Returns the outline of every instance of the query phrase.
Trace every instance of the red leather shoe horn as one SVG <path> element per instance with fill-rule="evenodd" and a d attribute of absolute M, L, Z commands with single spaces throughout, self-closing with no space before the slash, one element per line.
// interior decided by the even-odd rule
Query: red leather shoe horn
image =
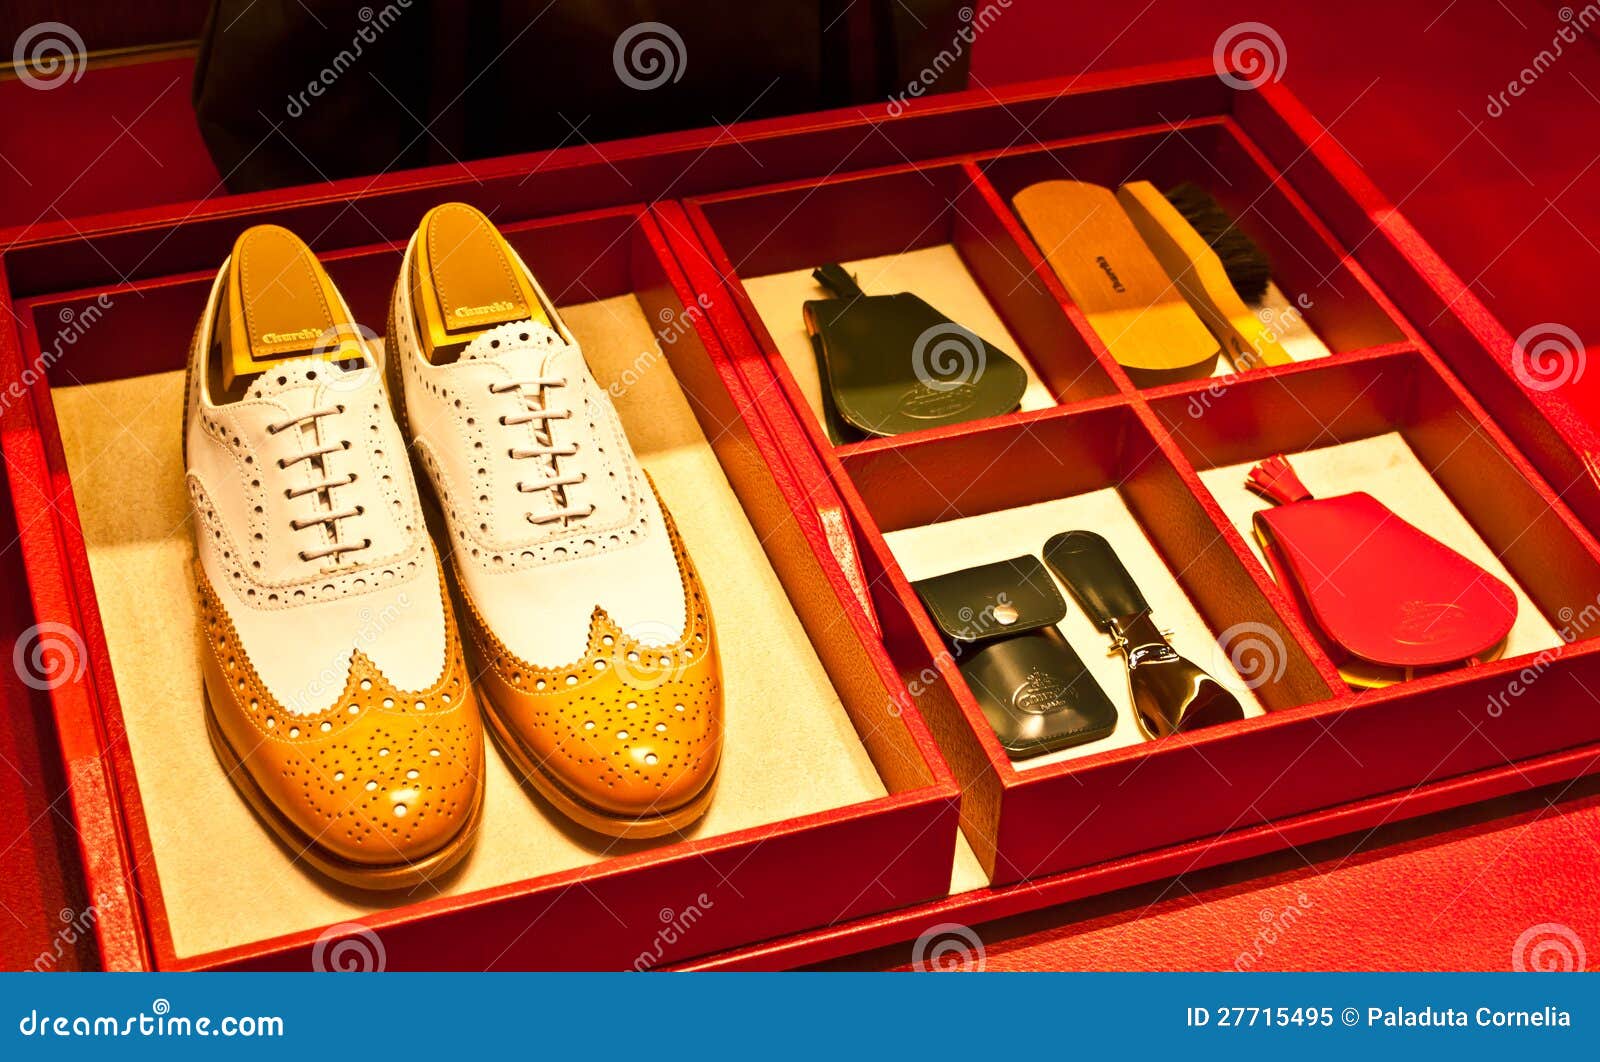
<path fill-rule="evenodd" d="M 1356 686 L 1379 686 L 1410 678 L 1420 672 L 1477 663 L 1499 655 L 1517 614 L 1517 598 L 1503 581 L 1404 520 L 1364 491 L 1321 499 L 1313 498 L 1284 456 L 1278 454 L 1259 463 L 1249 473 L 1248 486 L 1277 507 L 1255 513 L 1254 525 L 1275 579 L 1293 594 L 1308 626 L 1321 637 L 1346 679 Z"/>

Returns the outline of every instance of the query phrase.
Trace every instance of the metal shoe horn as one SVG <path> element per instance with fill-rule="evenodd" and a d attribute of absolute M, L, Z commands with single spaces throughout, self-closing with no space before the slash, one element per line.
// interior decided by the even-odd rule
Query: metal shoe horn
<path fill-rule="evenodd" d="M 1095 624 L 1111 637 L 1114 648 L 1124 655 L 1136 717 L 1142 732 L 1149 739 L 1243 718 L 1243 709 L 1234 694 L 1171 647 L 1167 634 L 1156 625 L 1142 593 L 1106 539 L 1093 532 L 1078 530 L 1055 535 L 1046 542 L 1043 550 L 1045 562 Z"/>

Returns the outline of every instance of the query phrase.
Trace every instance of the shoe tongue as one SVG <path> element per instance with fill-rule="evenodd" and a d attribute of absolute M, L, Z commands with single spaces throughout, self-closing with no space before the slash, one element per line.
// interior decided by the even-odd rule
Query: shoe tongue
<path fill-rule="evenodd" d="M 530 320 L 501 324 L 479 335 L 462 351 L 462 361 L 497 359 L 519 368 L 540 370 L 549 356 L 565 349 L 565 343 L 548 325 Z"/>
<path fill-rule="evenodd" d="M 258 374 L 246 393 L 248 400 L 272 399 L 282 402 L 300 394 L 308 402 L 323 386 L 346 391 L 355 389 L 365 383 L 364 377 L 375 372 L 370 363 L 353 361 L 339 362 L 317 355 L 286 360 L 276 364 Z"/>

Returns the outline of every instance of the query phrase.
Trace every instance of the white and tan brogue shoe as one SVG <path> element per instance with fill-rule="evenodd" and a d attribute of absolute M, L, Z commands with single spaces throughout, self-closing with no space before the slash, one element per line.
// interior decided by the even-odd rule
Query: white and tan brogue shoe
<path fill-rule="evenodd" d="M 194 568 L 203 626 L 208 734 L 234 783 L 298 859 L 345 883 L 371 888 L 404 888 L 443 872 L 459 860 L 472 841 L 482 801 L 482 734 L 440 563 L 427 532 L 406 450 L 385 390 L 381 365 L 325 271 L 302 241 L 281 227 L 259 226 L 242 233 L 217 277 L 190 352 L 184 447 L 197 557 Z"/>
<path fill-rule="evenodd" d="M 392 301 L 388 337 L 390 390 L 402 407 L 401 423 L 439 506 L 475 681 L 489 725 L 507 756 L 555 807 L 589 829 L 615 836 L 646 837 L 682 830 L 703 814 L 711 801 L 723 733 L 721 680 L 709 602 L 673 523 L 630 445 L 608 396 L 593 378 L 576 340 L 515 251 L 480 211 L 448 203 L 429 212 L 409 245 Z"/>

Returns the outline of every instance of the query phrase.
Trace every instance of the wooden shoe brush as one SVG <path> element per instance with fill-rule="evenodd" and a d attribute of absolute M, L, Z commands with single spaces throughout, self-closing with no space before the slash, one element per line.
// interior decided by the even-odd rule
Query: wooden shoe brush
<path fill-rule="evenodd" d="M 1093 622 L 1111 637 L 1114 647 L 1124 655 L 1136 717 L 1142 732 L 1148 740 L 1243 718 L 1243 708 L 1233 693 L 1171 647 L 1167 635 L 1154 624 L 1148 603 L 1109 543 L 1097 533 L 1079 530 L 1055 535 L 1044 544 L 1044 558 L 1052 573 L 1063 583 Z"/>
<path fill-rule="evenodd" d="M 1068 180 L 1051 180 L 1030 185 L 1013 196 L 1013 205 L 1057 277 L 1114 358 L 1140 387 L 1211 375 L 1219 353 L 1219 343 L 1150 248 L 1114 192 L 1097 184 Z"/>
<path fill-rule="evenodd" d="M 1233 224 L 1233 220 L 1207 193 L 1193 185 L 1182 185 L 1164 195 L 1147 180 L 1124 184 L 1116 195 L 1144 241 L 1216 339 L 1237 371 L 1293 362 L 1245 300 L 1258 301 L 1266 291 L 1271 271 L 1258 247 Z"/>
<path fill-rule="evenodd" d="M 1284 457 L 1278 454 L 1254 466 L 1247 478 L 1251 489 L 1277 506 L 1255 513 L 1254 528 L 1275 579 L 1291 592 L 1310 628 L 1317 632 L 1348 682 L 1357 687 L 1383 686 L 1429 672 L 1495 658 L 1501 653 L 1519 609 L 1514 592 L 1504 582 L 1406 521 L 1365 492 L 1314 499 Z"/>

